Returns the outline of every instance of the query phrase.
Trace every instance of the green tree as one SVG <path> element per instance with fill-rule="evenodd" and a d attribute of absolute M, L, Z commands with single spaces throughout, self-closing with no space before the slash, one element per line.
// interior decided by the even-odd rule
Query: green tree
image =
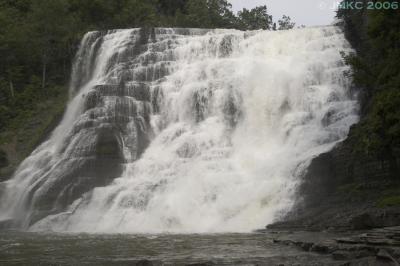
<path fill-rule="evenodd" d="M 123 7 L 120 11 L 115 13 L 114 19 L 117 23 L 120 28 L 138 27 L 149 26 L 157 26 L 157 5 L 155 1 L 149 1 L 131 0 L 127 0 Z"/>
<path fill-rule="evenodd" d="M 254 30 L 261 29 L 268 30 L 273 28 L 273 25 L 272 16 L 267 14 L 267 7 L 265 6 L 261 6 L 248 10 L 245 8 L 241 11 L 239 11 L 238 16 L 239 24 L 239 28 L 243 30 Z"/>
<path fill-rule="evenodd" d="M 278 30 L 289 30 L 294 28 L 295 27 L 295 23 L 290 20 L 292 19 L 288 16 L 284 15 L 283 16 L 279 21 L 278 19 L 278 26 L 279 24 Z"/>
<path fill-rule="evenodd" d="M 225 0 L 208 0 L 207 2 L 207 6 L 209 14 L 209 17 L 211 25 L 221 28 L 230 28 L 234 27 L 235 23 L 235 17 L 231 9 L 232 9 L 232 5 L 228 2 Z"/>
<path fill-rule="evenodd" d="M 209 12 L 208 8 L 207 3 L 206 1 L 190 0 L 189 0 L 186 6 L 186 10 L 187 14 L 185 17 L 184 23 L 189 27 L 195 27 L 199 28 L 203 26 L 205 28 L 210 28 L 211 26 L 211 22 L 209 18 Z"/>
<path fill-rule="evenodd" d="M 33 48 L 38 54 L 32 56 L 39 57 L 42 67 L 42 88 L 45 88 L 48 69 L 48 66 L 53 63 L 58 63 L 58 59 L 57 56 L 65 56 L 59 52 L 68 50 L 69 39 L 71 38 L 70 32 L 75 30 L 74 23 L 75 22 L 69 10 L 69 6 L 68 1 L 62 0 L 43 0 L 41 1 L 33 1 L 31 13 L 28 17 L 28 32 Z M 57 65 L 53 67 L 57 70 Z"/>

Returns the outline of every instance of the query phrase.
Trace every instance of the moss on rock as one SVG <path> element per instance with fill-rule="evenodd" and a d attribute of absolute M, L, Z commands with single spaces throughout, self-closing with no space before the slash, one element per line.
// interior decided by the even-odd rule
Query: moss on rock
<path fill-rule="evenodd" d="M 378 207 L 385 207 L 400 206 L 400 195 L 396 196 L 393 196 L 385 197 L 378 201 L 377 204 Z"/>

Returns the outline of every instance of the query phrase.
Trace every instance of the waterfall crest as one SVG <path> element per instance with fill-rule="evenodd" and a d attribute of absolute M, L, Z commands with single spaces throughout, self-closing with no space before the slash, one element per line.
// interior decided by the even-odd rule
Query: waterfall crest
<path fill-rule="evenodd" d="M 1 219 L 13 219 L 17 225 L 25 229 L 79 232 L 127 232 L 146 233 L 169 232 L 244 232 L 263 227 L 290 210 L 295 200 L 296 189 L 311 159 L 319 154 L 327 151 L 346 137 L 350 126 L 358 120 L 358 105 L 350 89 L 350 82 L 343 72 L 347 70 L 339 51 L 348 52 L 352 50 L 338 27 L 329 26 L 276 32 L 266 31 L 243 32 L 234 30 L 173 29 L 156 28 L 151 30 L 137 29 L 87 33 L 83 39 L 74 64 L 70 90 L 71 98 L 65 116 L 48 140 L 39 146 L 20 166 L 12 179 L 2 184 L 5 192 L 0 200 Z"/>

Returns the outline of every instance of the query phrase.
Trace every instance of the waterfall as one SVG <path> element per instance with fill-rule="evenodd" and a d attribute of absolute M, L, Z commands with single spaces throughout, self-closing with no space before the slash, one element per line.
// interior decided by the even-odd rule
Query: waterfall
<path fill-rule="evenodd" d="M 340 51 L 352 51 L 340 29 L 334 26 L 327 26 L 286 31 L 254 31 L 186 29 L 134 29 L 87 33 L 82 40 L 73 68 L 70 90 L 71 99 L 63 119 L 46 142 L 40 145 L 19 167 L 12 179 L 2 184 L 4 192 L 0 201 L 0 219 L 10 219 L 20 228 L 38 231 L 49 230 L 64 232 L 121 232 L 142 233 L 245 232 L 264 227 L 289 211 L 295 202 L 296 190 L 312 158 L 331 149 L 335 144 L 345 138 L 351 125 L 358 121 L 358 105 L 350 89 L 351 82 L 344 73 L 348 70 L 341 57 Z"/>

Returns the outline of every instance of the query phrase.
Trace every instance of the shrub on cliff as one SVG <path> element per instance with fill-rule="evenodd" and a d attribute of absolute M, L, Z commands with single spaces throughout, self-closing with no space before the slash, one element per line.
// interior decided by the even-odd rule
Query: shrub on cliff
<path fill-rule="evenodd" d="M 369 156 L 374 156 L 382 160 L 389 161 L 393 177 L 399 177 L 398 159 L 400 155 L 400 67 L 400 17 L 397 9 L 378 9 L 368 10 L 366 1 L 363 9 L 339 9 L 338 17 L 344 20 L 345 34 L 357 51 L 357 55 L 352 55 L 345 57 L 346 62 L 352 67 L 352 76 L 355 85 L 360 88 L 363 96 L 362 107 L 362 122 L 352 131 L 356 138 L 355 150 Z M 355 0 L 346 0 L 342 2 L 355 2 Z"/>

